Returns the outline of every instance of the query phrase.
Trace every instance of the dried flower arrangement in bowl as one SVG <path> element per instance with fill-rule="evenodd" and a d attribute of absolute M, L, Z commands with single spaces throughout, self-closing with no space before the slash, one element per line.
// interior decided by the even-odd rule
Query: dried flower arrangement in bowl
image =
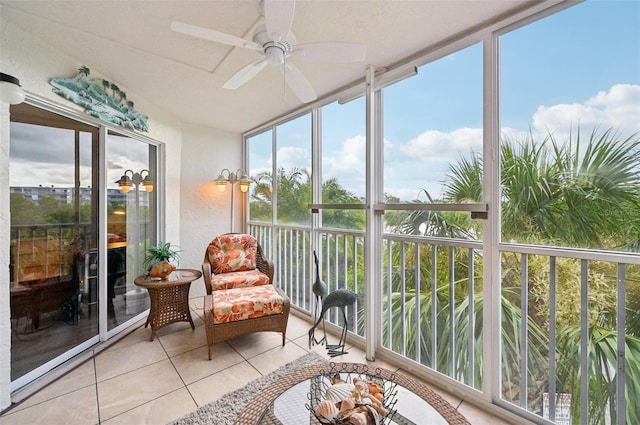
<path fill-rule="evenodd" d="M 367 369 L 362 373 L 351 370 L 337 369 L 334 363 L 330 363 L 331 371 L 321 374 L 312 381 L 311 390 L 308 396 L 310 402 L 307 407 L 322 424 L 341 425 L 382 425 L 390 422 L 395 412 L 394 407 L 396 403 L 396 383 L 391 380 L 384 380 L 376 373 L 370 374 Z"/>

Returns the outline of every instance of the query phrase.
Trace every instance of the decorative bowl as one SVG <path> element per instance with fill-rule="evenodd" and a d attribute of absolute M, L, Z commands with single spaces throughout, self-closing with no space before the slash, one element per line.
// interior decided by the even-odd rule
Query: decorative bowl
<path fill-rule="evenodd" d="M 308 395 L 309 403 L 305 404 L 307 408 L 321 424 L 340 425 L 384 425 L 390 423 L 395 413 L 396 395 L 397 397 L 396 383 L 391 379 L 383 380 L 380 375 L 380 370 L 371 372 L 366 365 L 343 364 L 339 367 L 334 363 L 330 363 L 329 370 L 323 371 L 319 376 L 312 378 L 310 391 Z"/>

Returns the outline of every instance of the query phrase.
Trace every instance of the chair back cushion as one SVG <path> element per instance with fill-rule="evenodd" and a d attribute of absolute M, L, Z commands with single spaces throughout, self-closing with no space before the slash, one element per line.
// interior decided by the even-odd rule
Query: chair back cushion
<path fill-rule="evenodd" d="M 213 239 L 209 245 L 207 251 L 208 259 L 211 265 L 213 273 L 217 274 L 230 272 L 254 270 L 256 267 L 256 261 L 257 241 L 252 235 L 246 234 L 224 234 Z"/>

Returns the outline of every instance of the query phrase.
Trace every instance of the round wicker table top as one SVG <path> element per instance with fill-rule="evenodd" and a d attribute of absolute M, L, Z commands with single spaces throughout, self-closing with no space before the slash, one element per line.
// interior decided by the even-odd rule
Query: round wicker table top
<path fill-rule="evenodd" d="M 298 384 L 314 377 L 336 371 L 357 374 L 371 374 L 393 382 L 419 397 L 427 403 L 449 424 L 455 425 L 471 423 L 450 404 L 426 385 L 410 376 L 401 372 L 392 372 L 384 368 L 372 367 L 357 363 L 325 363 L 304 368 L 293 372 L 279 379 L 268 386 L 248 403 L 245 409 L 238 417 L 235 423 L 237 425 L 251 425 L 271 423 L 262 419 L 274 401 L 286 391 Z M 308 402 L 307 398 L 302 396 L 299 403 L 303 405 Z"/>
<path fill-rule="evenodd" d="M 143 275 L 137 277 L 134 281 L 135 285 L 149 289 L 165 288 L 188 284 L 198 279 L 202 276 L 202 272 L 194 269 L 175 269 L 166 279 L 153 278 Z"/>

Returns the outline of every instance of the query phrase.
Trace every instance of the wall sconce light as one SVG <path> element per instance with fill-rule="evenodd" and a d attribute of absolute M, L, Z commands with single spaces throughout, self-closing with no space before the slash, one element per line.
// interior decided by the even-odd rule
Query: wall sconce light
<path fill-rule="evenodd" d="M 9 104 L 18 104 L 22 103 L 25 99 L 25 94 L 22 88 L 18 79 L 8 74 L 0 73 L 0 101 Z"/>
<path fill-rule="evenodd" d="M 228 184 L 232 184 L 231 199 L 231 215 L 230 219 L 231 225 L 231 232 L 235 231 L 234 230 L 234 195 L 233 184 L 238 183 L 242 193 L 246 193 L 250 186 L 251 181 L 246 171 L 239 169 L 234 173 L 225 168 L 221 172 L 218 177 L 214 180 L 220 192 L 225 191 Z"/>
<path fill-rule="evenodd" d="M 146 169 L 144 169 L 139 173 L 134 173 L 131 169 L 127 169 L 118 181 L 114 182 L 119 185 L 122 192 L 127 193 L 135 186 L 137 191 L 141 183 L 146 192 L 152 192 L 154 188 L 154 183 L 150 176 L 150 172 Z M 130 172 L 131 177 L 127 176 Z"/>
<path fill-rule="evenodd" d="M 234 173 L 225 168 L 222 170 L 217 179 L 214 180 L 217 186 L 219 191 L 225 191 L 227 184 L 232 184 L 239 183 L 239 185 L 241 192 L 245 193 L 248 191 L 251 181 L 247 173 L 243 170 L 239 169 Z M 226 177 L 224 176 L 226 171 Z"/>

